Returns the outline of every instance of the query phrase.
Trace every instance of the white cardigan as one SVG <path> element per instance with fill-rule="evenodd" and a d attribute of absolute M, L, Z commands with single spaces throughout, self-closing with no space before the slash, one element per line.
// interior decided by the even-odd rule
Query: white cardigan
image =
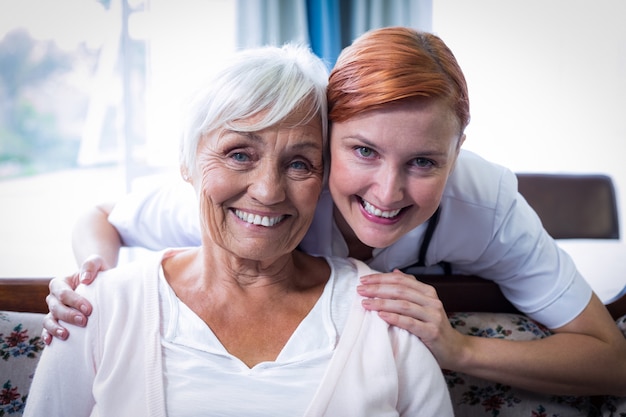
<path fill-rule="evenodd" d="M 81 287 L 81 292 L 94 303 L 94 311 L 86 328 L 72 328 L 70 342 L 55 342 L 45 349 L 36 372 L 26 406 L 25 416 L 93 416 L 166 417 L 158 295 L 158 274 L 164 253 L 147 262 L 130 264 L 107 272 L 88 287 Z M 452 406 L 443 376 L 433 356 L 419 339 L 403 330 L 389 326 L 374 313 L 366 312 L 361 305 L 357 296 L 330 364 L 304 416 L 453 416 Z M 356 261 L 360 276 L 372 272 L 365 264 Z M 62 383 L 57 375 L 64 375 Z"/>

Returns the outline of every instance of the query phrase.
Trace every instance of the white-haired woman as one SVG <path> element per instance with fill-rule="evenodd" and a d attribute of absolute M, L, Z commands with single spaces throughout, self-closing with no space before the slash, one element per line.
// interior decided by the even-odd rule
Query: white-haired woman
<path fill-rule="evenodd" d="M 175 416 L 222 415 L 244 416 L 395 415 L 452 416 L 452 407 L 442 374 L 432 354 L 418 338 L 401 329 L 392 328 L 374 313 L 363 310 L 355 290 L 360 275 L 372 272 L 361 262 L 329 257 L 313 257 L 296 249 L 311 223 L 324 181 L 324 152 L 326 133 L 326 71 L 321 62 L 305 48 L 288 46 L 281 48 L 270 47 L 242 52 L 213 79 L 194 106 L 182 141 L 181 164 L 182 177 L 193 186 L 199 205 L 201 237 L 200 247 L 165 250 L 147 260 L 106 271 L 97 283 L 79 290 L 95 307 L 86 328 L 73 327 L 70 341 L 47 346 L 38 366 L 26 406 L 26 416 Z"/>

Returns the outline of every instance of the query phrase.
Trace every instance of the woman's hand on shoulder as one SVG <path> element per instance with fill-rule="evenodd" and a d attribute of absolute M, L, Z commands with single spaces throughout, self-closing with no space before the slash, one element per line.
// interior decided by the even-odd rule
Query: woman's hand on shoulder
<path fill-rule="evenodd" d="M 460 356 L 466 338 L 451 326 L 447 315 L 434 287 L 419 281 L 415 276 L 406 274 L 396 269 L 389 273 L 379 273 L 363 276 L 357 290 L 360 296 L 366 297 L 362 303 L 365 309 L 379 312 L 379 316 L 391 325 L 402 328 L 419 337 L 437 359 L 441 367 L 452 369 Z"/>
<path fill-rule="evenodd" d="M 70 323 L 83 327 L 87 324 L 87 319 L 92 311 L 92 306 L 86 299 L 75 292 L 76 289 L 80 283 L 89 284 L 95 279 L 99 271 L 109 269 L 102 257 L 95 255 L 91 255 L 82 264 L 79 271 L 69 276 L 63 277 L 56 277 L 51 280 L 49 286 L 50 292 L 46 299 L 49 309 L 49 313 L 45 316 L 43 325 L 42 338 L 46 344 L 50 344 L 53 340 L 53 336 L 65 341 L 69 336 L 69 331 L 59 323 L 60 320 L 65 322 Z"/>

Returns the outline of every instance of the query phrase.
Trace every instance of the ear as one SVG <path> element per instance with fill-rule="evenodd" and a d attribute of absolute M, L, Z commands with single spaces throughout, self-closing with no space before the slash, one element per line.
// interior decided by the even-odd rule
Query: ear
<path fill-rule="evenodd" d="M 192 185 L 193 185 L 193 183 L 191 175 L 190 175 L 187 167 L 182 165 L 180 167 L 180 172 L 182 177 L 184 181 Z"/>
<path fill-rule="evenodd" d="M 459 139 L 457 143 L 457 150 L 456 148 L 457 153 L 457 155 L 460 150 L 460 149 L 466 138 L 466 136 L 464 133 Z"/>
<path fill-rule="evenodd" d="M 450 171 L 450 175 L 453 172 L 456 166 L 461 147 L 464 142 L 466 138 L 466 134 L 462 134 L 458 139 L 455 151 L 455 156 L 454 163 Z"/>

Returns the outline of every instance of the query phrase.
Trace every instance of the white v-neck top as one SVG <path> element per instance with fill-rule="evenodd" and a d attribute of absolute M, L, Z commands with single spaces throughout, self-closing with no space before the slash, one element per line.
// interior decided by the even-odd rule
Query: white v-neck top
<path fill-rule="evenodd" d="M 316 417 L 356 416 L 371 417 L 392 416 L 453 417 L 452 405 L 443 375 L 433 355 L 419 339 L 402 329 L 388 325 L 374 312 L 364 310 L 354 287 L 359 277 L 374 272 L 361 262 L 336 258 L 326 258 L 332 269 L 332 275 L 318 303 L 303 321 L 276 360 L 260 364 L 250 369 L 224 351 L 208 328 L 177 300 L 160 275 L 162 259 L 175 254 L 176 250 L 168 250 L 142 262 L 127 264 L 101 273 L 101 277 L 89 286 L 80 285 L 77 291 L 91 301 L 94 310 L 86 327 L 72 327 L 72 343 L 51 343 L 42 354 L 30 390 L 24 417 L 38 417 L 44 415 L 139 417 L 222 416 L 293 416 Z"/>
<path fill-rule="evenodd" d="M 164 362 L 164 378 L 168 415 L 196 417 L 200 410 L 210 405 L 211 415 L 247 416 L 286 416 L 303 415 L 311 401 L 327 368 L 355 295 L 354 291 L 356 274 L 339 272 L 341 280 L 336 279 L 338 272 L 333 267 L 330 278 L 320 298 L 292 335 L 275 361 L 260 363 L 251 368 L 227 351 L 204 321 L 179 299 L 165 279 L 161 269 L 159 289 L 162 318 L 162 349 Z M 276 396 L 276 401 L 267 400 Z"/>

